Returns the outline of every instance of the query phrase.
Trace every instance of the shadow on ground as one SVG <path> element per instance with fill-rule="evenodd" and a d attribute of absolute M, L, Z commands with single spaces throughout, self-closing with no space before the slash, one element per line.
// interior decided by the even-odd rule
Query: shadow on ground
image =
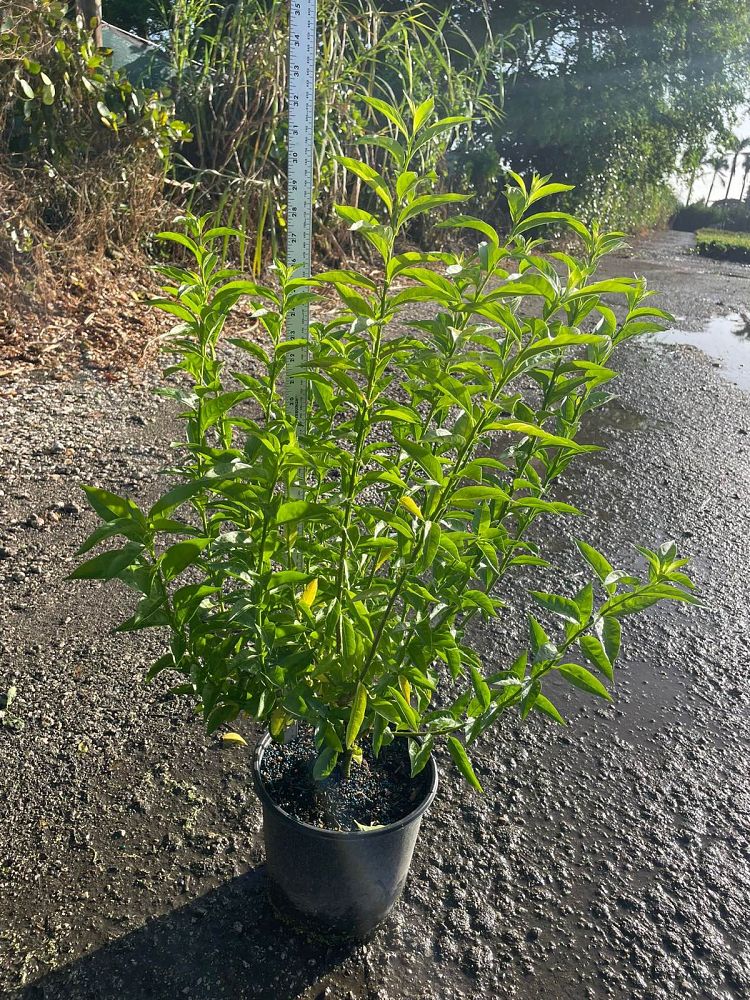
<path fill-rule="evenodd" d="M 221 998 L 257 998 L 261 1000 L 291 1000 L 300 996 L 360 947 L 351 943 L 331 944 L 300 934 L 277 918 L 267 899 L 264 867 L 260 867 L 240 876 L 175 911 L 149 920 L 140 928 L 47 975 L 15 994 L 18 1000 L 152 1000 L 217 1000 Z"/>

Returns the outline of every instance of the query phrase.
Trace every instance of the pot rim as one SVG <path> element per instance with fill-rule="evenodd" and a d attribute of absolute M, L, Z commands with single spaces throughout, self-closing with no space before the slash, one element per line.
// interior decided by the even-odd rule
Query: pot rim
<path fill-rule="evenodd" d="M 275 813 L 287 823 L 296 827 L 300 827 L 312 834 L 325 839 L 348 838 L 367 838 L 381 836 L 404 828 L 420 818 L 429 807 L 434 799 L 438 789 L 438 770 L 432 755 L 426 766 L 430 771 L 430 778 L 427 792 L 417 807 L 404 817 L 384 826 L 369 830 L 332 830 L 315 826 L 299 819 L 281 808 L 274 800 L 265 786 L 260 771 L 260 767 L 263 755 L 271 740 L 270 734 L 266 733 L 257 743 L 253 758 L 252 774 L 256 791 L 263 804 L 273 809 Z"/>

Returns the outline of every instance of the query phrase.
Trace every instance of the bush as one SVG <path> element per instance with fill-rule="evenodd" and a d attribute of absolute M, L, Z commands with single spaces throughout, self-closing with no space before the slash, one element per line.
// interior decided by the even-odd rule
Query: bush
<path fill-rule="evenodd" d="M 735 231 L 750 231 L 750 209 L 747 204 L 736 199 L 731 199 L 726 202 L 718 202 L 707 206 L 704 201 L 683 207 L 677 212 L 672 221 L 672 227 L 677 230 L 693 232 L 703 228 L 725 228 Z"/>
<path fill-rule="evenodd" d="M 414 775 L 425 766 L 433 746 L 442 740 L 468 783 L 480 788 L 465 749 L 511 708 L 564 721 L 543 687 L 552 676 L 606 700 L 620 644 L 620 621 L 662 600 L 696 601 L 673 544 L 639 551 L 648 565 L 643 576 L 616 568 L 584 541 L 578 547 L 590 581 L 566 594 L 528 591 L 548 625 L 532 614 L 513 663 L 483 662 L 468 626 L 478 614 L 492 621 L 503 613 L 496 586 L 509 573 L 540 573 L 548 566 L 538 540 L 552 541 L 549 521 L 581 513 L 555 494 L 555 484 L 571 463 L 597 448 L 577 441 L 585 416 L 608 402 L 614 351 L 629 338 L 658 329 L 667 315 L 652 305 L 642 279 L 596 279 L 599 259 L 622 245 L 619 233 L 603 233 L 564 213 L 539 211 L 540 201 L 569 187 L 514 175 L 506 194 L 512 230 L 506 239 L 481 219 L 456 214 L 444 223 L 483 240 L 471 255 L 403 250 L 403 232 L 411 219 L 466 200 L 462 194 L 434 192 L 434 176 L 420 170 L 419 151 L 451 129 L 451 119 L 433 122 L 431 98 L 404 120 L 396 108 L 382 105 L 394 127 L 382 176 L 354 159 L 345 163 L 375 194 L 376 211 L 337 205 L 337 213 L 383 261 L 379 274 L 340 269 L 301 279 L 279 262 L 275 287 L 251 283 L 222 267 L 214 248 L 231 231 L 187 218 L 186 231 L 161 235 L 189 250 L 191 267 L 161 266 L 167 284 L 158 306 L 179 319 L 170 345 L 182 383 L 163 391 L 178 402 L 186 431 L 178 482 L 148 510 L 100 488 L 85 489 L 102 523 L 81 547 L 81 554 L 104 542 L 108 549 L 81 564 L 73 578 L 121 580 L 141 594 L 135 613 L 119 630 L 165 627 L 170 644 L 149 675 L 168 669 L 182 675 L 178 690 L 196 698 L 210 732 L 244 713 L 265 724 L 278 740 L 288 724 L 302 720 L 314 728 L 318 755 L 314 775 L 320 781 L 338 766 L 345 779 L 368 739 L 376 753 L 398 735 L 408 739 Z M 289 353 L 301 343 L 283 339 L 288 314 L 314 301 L 321 286 L 333 289 L 341 302 L 334 315 L 312 325 L 309 362 L 290 370 L 307 390 L 306 425 L 287 413 L 283 393 Z M 229 388 L 218 344 L 226 318 L 243 295 L 251 299 L 265 340 L 234 340 L 248 355 L 252 373 L 237 372 Z M 550 223 L 567 227 L 582 244 L 577 255 L 543 255 L 537 231 Z M 408 320 L 415 303 L 423 303 L 425 319 Z M 621 301 L 622 321 L 602 297 Z"/>
<path fill-rule="evenodd" d="M 729 260 L 744 263 L 750 263 L 750 233 L 743 233 L 710 229 L 701 229 L 696 235 L 696 247 L 699 253 L 713 258 Z"/>
<path fill-rule="evenodd" d="M 113 68 L 110 50 L 97 50 L 92 37 L 80 20 L 67 17 L 68 4 L 55 0 L 19 0 L 5 16 L 0 29 L 0 165 L 9 183 L 34 195 L 26 201 L 27 217 L 15 220 L 17 230 L 54 234 L 64 230 L 87 243 L 122 242 L 144 231 L 151 223 L 173 144 L 190 136 L 185 126 L 174 118 L 171 104 L 156 92 L 133 86 L 128 79 Z"/>

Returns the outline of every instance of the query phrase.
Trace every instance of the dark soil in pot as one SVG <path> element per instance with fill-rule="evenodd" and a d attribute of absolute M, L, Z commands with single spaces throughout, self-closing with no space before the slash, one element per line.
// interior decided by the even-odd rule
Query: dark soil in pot
<path fill-rule="evenodd" d="M 349 778 L 344 780 L 339 764 L 324 782 L 315 782 L 312 771 L 317 755 L 311 730 L 301 730 L 297 737 L 285 744 L 270 743 L 263 756 L 260 771 L 263 783 L 275 803 L 287 813 L 304 822 L 324 829 L 348 831 L 394 823 L 410 814 L 426 796 L 429 784 L 428 770 L 412 779 L 406 740 L 398 739 L 382 750 L 376 760 L 369 742 L 364 749 L 362 764 L 352 762 Z"/>

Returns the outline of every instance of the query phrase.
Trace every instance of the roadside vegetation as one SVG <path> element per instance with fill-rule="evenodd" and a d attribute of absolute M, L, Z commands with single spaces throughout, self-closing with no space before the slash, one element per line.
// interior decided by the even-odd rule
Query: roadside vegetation
<path fill-rule="evenodd" d="M 750 10 L 726 1 L 680 7 L 658 0 L 645 11 L 613 10 L 611 3 L 574 0 L 542 3 L 525 0 L 480 14 L 467 0 L 391 3 L 380 0 L 320 0 L 317 87 L 315 214 L 318 254 L 333 264 L 362 254 L 331 225 L 335 203 L 373 211 L 375 196 L 362 178 L 348 173 L 339 159 L 352 156 L 361 131 L 376 132 L 361 159 L 376 173 L 383 169 L 389 141 L 372 107 L 356 99 L 364 94 L 405 111 L 408 102 L 434 98 L 438 115 L 457 119 L 440 143 L 423 150 L 419 165 L 437 193 L 458 189 L 472 191 L 471 212 L 505 231 L 510 225 L 503 196 L 512 170 L 523 176 L 554 174 L 571 186 L 560 207 L 629 231 L 665 223 L 679 207 L 666 183 L 680 157 L 686 171 L 700 171 L 708 146 L 717 146 L 745 89 L 750 61 Z M 286 1 L 282 0 L 173 0 L 104 1 L 104 19 L 152 39 L 159 72 L 116 69 L 116 59 L 62 0 L 13 0 L 0 23 L 0 268 L 5 292 L 0 309 L 0 359 L 18 357 L 32 340 L 46 350 L 52 313 L 61 314 L 82 297 L 69 283 L 71 273 L 85 273 L 84 287 L 98 289 L 80 310 L 81 320 L 142 289 L 145 279 L 132 263 L 151 234 L 183 212 L 205 214 L 246 234 L 232 262 L 256 278 L 284 248 L 286 169 Z M 694 224 L 745 229 L 746 206 L 723 202 L 721 220 L 711 205 Z M 747 148 L 737 139 L 715 169 L 715 177 L 750 174 Z M 416 247 L 426 242 L 425 221 L 417 217 L 406 235 Z"/>
<path fill-rule="evenodd" d="M 750 263 L 750 232 L 735 232 L 712 229 L 700 229 L 696 235 L 696 247 L 699 253 L 711 257 L 745 263 Z"/>

